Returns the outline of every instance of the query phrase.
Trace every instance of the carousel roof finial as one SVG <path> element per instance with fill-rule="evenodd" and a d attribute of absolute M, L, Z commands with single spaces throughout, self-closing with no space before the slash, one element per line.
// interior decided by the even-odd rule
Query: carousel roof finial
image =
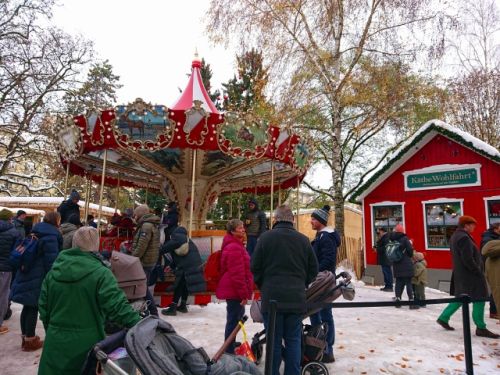
<path fill-rule="evenodd" d="M 193 107 L 195 100 L 201 102 L 201 107 L 206 111 L 210 113 L 219 114 L 219 112 L 210 98 L 203 83 L 200 70 L 201 68 L 201 59 L 199 58 L 197 48 L 195 50 L 195 56 L 192 62 L 192 72 L 188 84 L 178 100 L 171 108 L 175 110 L 187 110 Z"/>

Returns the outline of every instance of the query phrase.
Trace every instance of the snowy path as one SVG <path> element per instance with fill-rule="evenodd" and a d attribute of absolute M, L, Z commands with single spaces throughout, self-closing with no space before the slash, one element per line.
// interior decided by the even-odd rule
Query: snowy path
<path fill-rule="evenodd" d="M 457 329 L 451 332 L 446 331 L 434 323 L 444 305 L 430 305 L 426 309 L 410 310 L 406 307 L 396 309 L 392 307 L 337 309 L 334 314 L 336 328 L 335 363 L 328 365 L 331 374 L 463 374 L 465 368 L 461 319 L 460 311 L 455 314 L 449 323 Z M 167 318 L 179 333 L 188 339 L 196 346 L 203 346 L 209 355 L 213 355 L 222 344 L 225 321 L 225 302 L 204 307 L 192 306 L 189 313 Z M 37 364 L 41 352 L 25 353 L 20 350 L 19 316 L 21 306 L 14 304 L 14 316 L 5 324 L 10 327 L 10 332 L 0 336 L 0 374 L 5 375 L 21 374 L 26 375 L 36 374 Z M 500 373 L 500 341 L 476 337 L 473 330 L 472 339 L 475 375 Z M 379 291 L 377 287 L 369 287 L 356 282 L 356 301 L 385 301 L 391 299 L 392 294 Z M 249 321 L 246 325 L 249 338 L 262 329 L 261 325 Z M 490 330 L 500 333 L 500 321 L 486 318 L 486 322 Z M 427 289 L 427 298 L 444 298 L 449 295 L 437 291 Z M 40 322 L 36 332 L 43 337 L 43 329 Z"/>

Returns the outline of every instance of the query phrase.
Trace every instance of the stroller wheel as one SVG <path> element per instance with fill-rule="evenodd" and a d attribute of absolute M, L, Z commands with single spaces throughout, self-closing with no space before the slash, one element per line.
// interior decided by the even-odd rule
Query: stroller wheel
<path fill-rule="evenodd" d="M 301 373 L 301 375 L 328 375 L 329 373 L 328 369 L 327 368 L 323 363 L 315 361 L 312 361 L 303 366 Z"/>

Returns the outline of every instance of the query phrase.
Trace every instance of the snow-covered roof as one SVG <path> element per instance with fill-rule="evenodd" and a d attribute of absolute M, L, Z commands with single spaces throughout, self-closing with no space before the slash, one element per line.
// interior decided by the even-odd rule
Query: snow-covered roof
<path fill-rule="evenodd" d="M 6 207 L 0 206 L 0 210 L 7 209 L 5 210 L 9 210 L 15 214 L 20 210 L 21 210 L 25 211 L 28 216 L 34 216 L 39 215 L 43 216 L 45 215 L 45 211 L 21 207 Z"/>
<path fill-rule="evenodd" d="M 369 174 L 365 176 L 363 184 L 354 192 L 350 198 L 351 201 L 359 201 L 362 199 L 378 185 L 378 182 L 384 179 L 408 160 L 412 156 L 424 145 L 432 139 L 436 133 L 440 134 L 455 141 L 463 146 L 468 148 L 500 164 L 500 153 L 498 149 L 475 137 L 470 134 L 444 122 L 439 120 L 431 120 L 426 123 L 411 137 L 401 144 L 399 148 L 387 156 L 386 161 L 381 164 Z"/>
<path fill-rule="evenodd" d="M 17 204 L 21 205 L 20 209 L 26 210 L 25 206 L 29 206 L 34 204 L 41 205 L 58 205 L 66 198 L 60 197 L 25 197 L 19 196 L 17 197 L 0 197 L 0 204 L 10 203 L 11 204 Z M 102 206 L 102 212 L 113 215 L 115 213 L 115 209 L 107 206 Z M 97 211 L 99 210 L 99 204 L 90 203 L 88 207 L 92 210 Z M 81 207 L 85 207 L 85 201 L 80 200 L 77 204 Z M 120 210 L 116 211 L 120 214 Z"/>

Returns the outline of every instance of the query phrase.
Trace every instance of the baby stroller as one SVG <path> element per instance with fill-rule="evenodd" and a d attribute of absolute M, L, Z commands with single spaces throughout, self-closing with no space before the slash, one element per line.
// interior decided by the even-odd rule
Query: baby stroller
<path fill-rule="evenodd" d="M 321 310 L 321 303 L 328 303 L 332 302 L 342 295 L 346 299 L 351 301 L 354 297 L 355 291 L 350 281 L 352 277 L 346 272 L 342 272 L 335 276 L 334 274 L 328 271 L 322 271 L 310 285 L 306 291 L 306 298 L 307 310 L 304 319 Z M 329 375 L 327 367 L 321 361 L 326 344 L 326 340 L 327 326 L 324 324 L 320 326 L 303 325 L 302 336 L 302 375 Z M 266 341 L 265 333 L 265 329 L 254 335 L 252 341 L 251 348 L 258 362 L 262 358 L 263 352 L 263 347 Z M 254 322 L 264 322 L 257 303 L 251 309 L 251 315 Z M 337 285 L 336 281 L 337 279 L 341 279 Z"/>
<path fill-rule="evenodd" d="M 110 336 L 96 345 L 89 353 L 85 369 L 91 371 L 97 369 L 93 374 L 120 375 L 155 375 L 159 374 L 176 375 L 186 374 L 193 375 L 227 375 L 240 372 L 252 375 L 262 375 L 256 365 L 245 357 L 223 354 L 224 348 L 234 337 L 228 339 L 212 360 L 209 358 L 203 348 L 196 348 L 186 339 L 178 335 L 172 326 L 167 322 L 152 316 L 145 318 L 127 332 L 122 331 Z M 122 349 L 124 345 L 127 353 Z M 85 375 L 93 372 L 84 372 Z M 119 355 L 115 356 L 118 350 Z"/>

